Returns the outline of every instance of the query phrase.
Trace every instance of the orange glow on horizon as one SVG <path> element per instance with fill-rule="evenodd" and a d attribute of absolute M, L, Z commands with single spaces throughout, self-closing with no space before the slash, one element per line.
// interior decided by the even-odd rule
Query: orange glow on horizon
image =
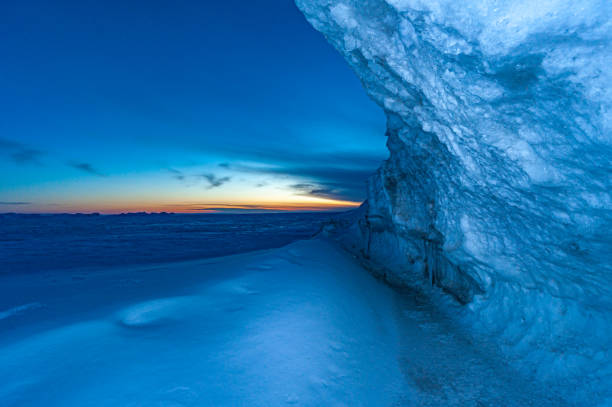
<path fill-rule="evenodd" d="M 234 212 L 238 213 L 251 211 L 256 212 L 262 211 L 281 212 L 331 211 L 352 209 L 360 206 L 361 202 L 346 201 L 320 198 L 313 198 L 292 202 L 231 203 L 191 202 L 156 203 L 146 202 L 106 202 L 58 205 L 53 207 L 43 207 L 29 208 L 28 212 L 33 213 L 91 213 L 114 214 L 134 212 L 143 212 L 154 213 L 158 212 L 179 213 L 215 213 Z"/>
<path fill-rule="evenodd" d="M 242 210 L 246 211 L 250 210 L 285 211 L 325 211 L 343 209 L 348 209 L 358 207 L 362 203 L 347 201 L 332 201 L 334 202 L 316 203 L 318 204 L 308 203 L 282 203 L 272 204 L 252 205 L 248 204 L 242 205 L 239 204 L 235 205 L 218 205 L 210 204 L 200 205 L 196 208 L 187 209 L 186 212 L 191 213 L 195 212 L 202 213 L 215 213 L 222 212 L 225 210 Z"/>

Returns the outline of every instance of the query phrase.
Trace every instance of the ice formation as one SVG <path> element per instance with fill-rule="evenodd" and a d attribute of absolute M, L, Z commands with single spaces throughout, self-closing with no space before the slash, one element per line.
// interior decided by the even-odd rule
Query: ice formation
<path fill-rule="evenodd" d="M 584 375 L 594 380 L 610 380 L 612 321 L 611 169 L 612 143 L 610 110 L 612 97 L 611 1 L 601 0 L 484 1 L 480 0 L 295 0 L 309 22 L 347 59 L 373 100 L 385 110 L 388 119 L 387 140 L 390 155 L 369 183 L 367 214 L 360 224 L 365 256 L 387 268 L 387 278 L 396 282 L 412 284 L 425 278 L 465 304 L 463 317 L 476 327 L 498 335 L 503 346 L 544 379 Z"/>

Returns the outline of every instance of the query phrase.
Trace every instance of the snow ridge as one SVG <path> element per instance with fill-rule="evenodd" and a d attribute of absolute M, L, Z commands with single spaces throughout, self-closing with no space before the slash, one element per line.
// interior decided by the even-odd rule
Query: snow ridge
<path fill-rule="evenodd" d="M 3 311 L 0 311 L 0 320 L 6 319 L 13 316 L 26 311 L 41 308 L 43 305 L 37 302 L 32 302 L 34 303 L 29 303 L 18 306 L 13 307 Z"/>

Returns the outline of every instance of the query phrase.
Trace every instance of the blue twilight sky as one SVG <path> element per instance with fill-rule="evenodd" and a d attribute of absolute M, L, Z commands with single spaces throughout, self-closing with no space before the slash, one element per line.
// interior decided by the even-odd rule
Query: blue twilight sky
<path fill-rule="evenodd" d="M 386 156 L 383 112 L 368 99 L 358 80 L 339 54 L 306 22 L 291 0 L 157 1 L 27 1 L 0 4 L 0 112 L 0 212 L 29 212 L 169 210 L 195 211 L 213 207 L 292 208 L 339 204 L 336 200 L 358 202 L 365 197 L 365 180 Z"/>

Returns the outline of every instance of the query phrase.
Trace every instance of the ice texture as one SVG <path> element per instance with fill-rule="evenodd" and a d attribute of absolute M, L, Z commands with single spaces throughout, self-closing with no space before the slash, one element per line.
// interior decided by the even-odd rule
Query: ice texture
<path fill-rule="evenodd" d="M 389 281 L 412 285 L 424 279 L 440 287 L 465 305 L 460 317 L 477 328 L 497 335 L 505 351 L 522 357 L 522 365 L 545 379 L 582 376 L 599 388 L 610 382 L 612 333 L 612 212 L 612 138 L 611 133 L 612 67 L 612 2 L 605 0 L 484 1 L 480 0 L 295 0 L 309 22 L 346 58 L 372 99 L 386 112 L 389 156 L 369 183 L 367 216 L 360 222 L 364 255 L 386 268 Z"/>

